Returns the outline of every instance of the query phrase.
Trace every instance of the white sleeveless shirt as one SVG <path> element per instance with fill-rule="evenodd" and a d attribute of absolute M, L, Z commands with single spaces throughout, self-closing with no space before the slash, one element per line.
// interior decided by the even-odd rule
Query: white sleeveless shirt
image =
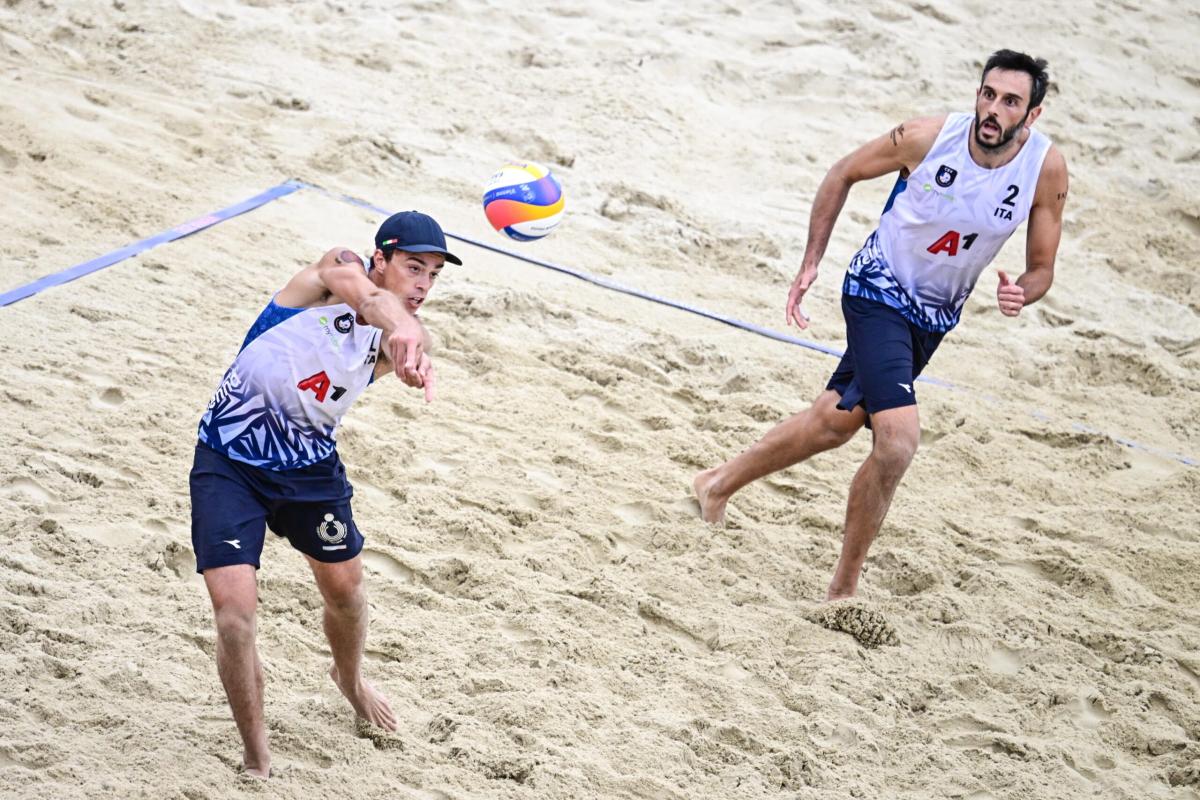
<path fill-rule="evenodd" d="M 382 330 L 358 322 L 351 306 L 344 304 L 301 309 L 279 306 L 273 298 L 251 327 L 234 362 L 227 371 L 199 425 L 198 440 L 231 458 L 263 469 L 288 470 L 308 466 L 333 454 L 336 428 L 346 410 L 372 380 L 379 353 Z"/>
<path fill-rule="evenodd" d="M 907 178 L 899 178 L 880 218 L 880 223 L 851 262 L 842 290 L 847 294 L 879 302 L 897 309 L 913 324 L 930 332 L 947 332 L 958 323 L 963 306 L 977 280 L 1015 230 L 1028 216 L 1050 140 L 1034 129 L 1016 157 L 1004 166 L 990 170 L 976 164 L 968 151 L 975 117 L 970 113 L 949 114 L 931 150 Z"/>

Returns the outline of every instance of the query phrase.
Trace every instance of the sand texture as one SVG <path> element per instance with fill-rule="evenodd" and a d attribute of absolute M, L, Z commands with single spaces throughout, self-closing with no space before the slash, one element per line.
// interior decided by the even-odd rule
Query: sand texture
<path fill-rule="evenodd" d="M 695 472 L 734 455 L 819 392 L 835 360 L 462 244 L 423 314 L 436 339 L 441 396 L 431 405 L 393 379 L 372 386 L 346 420 L 338 442 L 356 490 L 372 619 L 366 666 L 402 718 L 396 737 L 362 731 L 328 677 L 319 597 L 301 555 L 270 535 L 260 574 L 259 639 L 276 776 L 267 788 L 238 775 L 241 748 L 216 674 L 211 610 L 190 550 L 188 476 L 198 419 L 258 310 L 294 271 L 337 244 L 365 249 L 381 216 L 308 190 L 0 311 L 0 796 L 14 798 L 479 798 L 679 800 L 761 798 L 1200 799 L 1200 470 L 1170 456 L 1200 458 L 1200 69 L 1194 64 L 1200 9 L 1187 3 L 868 0 L 735 3 L 211 0 L 5 0 L 0 6 L 0 292 L 84 261 L 296 177 L 394 209 L 422 208 L 451 231 L 503 245 L 478 208 L 483 181 L 509 158 L 548 163 L 567 187 L 567 220 L 548 240 L 512 248 L 777 330 L 804 244 L 812 196 L 828 165 L 857 144 L 912 116 L 970 110 L 982 59 L 1005 45 L 1048 57 L 1055 82 L 1039 125 L 1063 150 L 1073 174 L 1055 287 L 1014 321 L 996 311 L 992 268 L 927 373 L 956 387 L 921 384 L 922 445 L 868 561 L 858 600 L 829 607 L 820 603 L 839 548 L 847 485 L 869 448 L 869 436 L 751 486 L 732 500 L 725 528 L 702 524 L 689 488 Z M 853 189 L 808 304 L 811 341 L 841 347 L 840 276 L 892 188 L 887 178 Z M 1023 269 L 1023 231 L 996 262 L 1012 275 Z"/>

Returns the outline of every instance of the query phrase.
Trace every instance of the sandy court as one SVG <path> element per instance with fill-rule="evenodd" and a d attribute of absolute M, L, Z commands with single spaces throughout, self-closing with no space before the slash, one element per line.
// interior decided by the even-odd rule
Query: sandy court
<path fill-rule="evenodd" d="M 858 601 L 820 605 L 839 543 L 847 484 L 870 446 L 867 438 L 757 483 L 733 499 L 726 528 L 702 525 L 689 491 L 693 474 L 738 452 L 821 390 L 835 360 L 458 243 L 466 266 L 447 268 L 423 315 L 436 340 L 441 396 L 430 406 L 393 379 L 370 388 L 344 422 L 338 446 L 355 485 L 372 615 L 367 668 L 402 719 L 398 736 L 363 733 L 324 672 L 329 661 L 316 590 L 299 554 L 269 535 L 260 577 L 259 640 L 276 777 L 267 791 L 237 776 L 241 747 L 216 675 L 211 611 L 190 550 L 187 478 L 197 421 L 253 318 L 288 275 L 335 244 L 364 249 L 381 217 L 309 189 L 0 311 L 0 797 L 324 797 L 454 798 L 1164 798 L 1200 799 L 1200 466 L 1200 338 L 1200 72 L 1183 57 L 1200 37 L 1200 11 L 1171 4 L 1070 3 L 1057 21 L 1041 6 L 870 0 L 851 9 L 814 3 L 552 3 L 46 2 L 9 0 L 0 7 L 0 293 L 297 178 L 394 209 L 421 208 L 454 232 L 503 245 L 478 208 L 482 181 L 508 158 L 546 162 L 567 187 L 567 221 L 546 241 L 511 248 L 776 330 L 803 249 L 810 203 L 825 169 L 852 146 L 916 114 L 968 111 L 982 59 L 1004 45 L 1047 57 L 1055 81 L 1039 124 L 1066 155 L 1073 177 L 1054 289 L 1014 321 L 996 312 L 992 268 L 926 373 L 953 386 L 921 385 L 922 445 L 868 561 Z M 892 188 L 884 178 L 850 194 L 809 303 L 812 341 L 841 348 L 840 276 Z M 1024 234 L 1016 234 L 996 265 L 1020 273 Z"/>

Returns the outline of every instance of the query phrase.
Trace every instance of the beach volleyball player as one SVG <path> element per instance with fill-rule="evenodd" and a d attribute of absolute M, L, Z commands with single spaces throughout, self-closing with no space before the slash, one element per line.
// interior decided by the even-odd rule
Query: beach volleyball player
<path fill-rule="evenodd" d="M 435 375 L 428 353 L 428 335 L 417 317 L 445 262 L 462 263 L 447 251 L 443 232 L 435 220 L 419 212 L 402 212 L 387 219 L 380 227 L 367 265 L 348 248 L 335 248 L 291 278 L 254 321 L 202 419 L 191 477 L 192 533 L 198 572 L 203 574 L 212 601 L 217 631 L 216 656 L 218 671 L 244 745 L 244 767 L 251 776 L 268 777 L 270 756 L 263 714 L 263 674 L 255 643 L 257 591 L 256 575 L 267 526 L 306 556 L 324 601 L 323 625 L 334 657 L 330 676 L 361 719 L 385 729 L 396 730 L 396 720 L 386 698 L 364 678 L 361 669 L 368 618 L 359 553 L 364 542 L 351 513 L 352 489 L 335 447 L 335 427 L 358 395 L 375 380 L 393 371 L 406 385 L 424 389 L 426 401 L 433 399 Z"/>
<path fill-rule="evenodd" d="M 1048 82 L 1045 61 L 1006 49 L 993 53 L 984 66 L 973 112 L 912 119 L 834 163 L 819 187 L 810 216 L 808 240 L 801 267 L 788 296 L 785 311 L 788 323 L 809 326 L 800 304 L 813 283 L 835 222 L 853 184 L 894 172 L 900 173 L 877 226 L 852 260 L 843 283 L 842 305 L 847 331 L 847 351 L 826 386 L 809 408 L 782 422 L 741 455 L 696 476 L 694 486 L 705 521 L 721 521 L 728 498 L 751 481 L 848 442 L 863 425 L 873 428 L 873 448 L 850 484 L 841 553 L 826 595 L 830 600 L 854 595 L 868 549 L 880 528 L 895 491 L 917 449 L 920 431 L 914 382 L 945 335 L 957 324 L 967 297 L 1010 235 L 1028 218 L 1025 271 L 1014 282 L 1001 270 L 995 299 L 1002 314 L 1014 317 L 1051 287 L 1069 178 L 1064 158 L 1045 136 L 1034 130 Z"/>

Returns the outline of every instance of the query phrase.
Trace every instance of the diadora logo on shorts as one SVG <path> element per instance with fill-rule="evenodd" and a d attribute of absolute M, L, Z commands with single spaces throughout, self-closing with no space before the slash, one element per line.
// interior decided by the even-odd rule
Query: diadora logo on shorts
<path fill-rule="evenodd" d="M 943 188 L 947 188 L 953 184 L 957 176 L 957 170 L 943 164 L 939 168 L 935 176 L 936 183 Z"/>
<path fill-rule="evenodd" d="M 348 530 L 346 524 L 336 519 L 332 513 L 324 514 L 324 519 L 317 527 L 317 534 L 321 540 L 326 542 L 331 546 L 324 546 L 322 550 L 332 550 L 345 549 L 347 545 L 341 544 L 346 537 Z"/>
<path fill-rule="evenodd" d="M 223 540 L 223 542 L 230 545 L 236 549 L 240 549 L 240 539 L 234 539 L 232 540 Z"/>
<path fill-rule="evenodd" d="M 911 384 L 901 383 L 897 383 L 900 387 L 904 388 L 907 393 L 912 394 Z"/>

